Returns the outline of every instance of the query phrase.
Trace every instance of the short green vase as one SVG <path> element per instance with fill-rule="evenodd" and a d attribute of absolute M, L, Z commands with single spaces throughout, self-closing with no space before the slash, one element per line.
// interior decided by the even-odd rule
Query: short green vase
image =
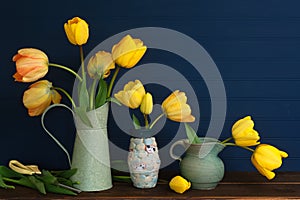
<path fill-rule="evenodd" d="M 180 160 L 180 171 L 181 175 L 190 181 L 193 189 L 208 190 L 214 189 L 223 178 L 224 174 L 224 165 L 223 161 L 219 158 L 218 154 L 226 147 L 217 140 L 213 138 L 200 138 L 204 142 L 197 144 L 191 144 L 186 140 L 180 140 L 176 142 L 172 145 L 170 150 L 170 154 L 172 158 Z M 173 154 L 173 149 L 176 145 L 180 145 L 184 146 L 186 150 L 185 155 L 182 159 L 178 157 Z"/>

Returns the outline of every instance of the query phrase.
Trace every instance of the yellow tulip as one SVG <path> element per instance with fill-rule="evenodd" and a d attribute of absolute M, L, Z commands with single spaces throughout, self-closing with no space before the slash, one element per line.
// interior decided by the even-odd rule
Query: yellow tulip
<path fill-rule="evenodd" d="M 37 49 L 31 48 L 24 48 L 17 51 L 19 52 L 15 55 L 14 55 L 12 60 L 16 63 L 16 71 L 17 71 L 13 76 L 15 79 L 15 81 L 22 82 L 32 82 L 37 80 L 43 77 L 47 74 L 48 70 L 48 65 L 49 63 L 47 55 L 42 51 Z"/>
<path fill-rule="evenodd" d="M 153 108 L 153 100 L 152 96 L 149 92 L 145 94 L 142 100 L 142 102 L 140 108 L 140 109 L 143 114 L 147 114 L 148 115 L 152 112 Z"/>
<path fill-rule="evenodd" d="M 145 94 L 145 90 L 143 85 L 139 80 L 135 80 L 135 82 L 131 81 L 127 83 L 122 91 L 120 91 L 114 95 L 116 99 L 122 103 L 124 105 L 130 108 L 134 109 L 139 107 Z"/>
<path fill-rule="evenodd" d="M 282 158 L 286 158 L 289 155 L 285 152 L 280 150 L 273 146 L 266 144 L 261 144 L 256 147 L 256 148 L 253 154 L 252 155 L 251 160 L 253 164 L 259 172 L 270 180 L 274 178 L 275 174 L 275 173 L 271 171 L 278 168 L 282 165 Z"/>
<path fill-rule="evenodd" d="M 163 101 L 162 105 L 162 109 L 167 118 L 168 118 L 171 120 L 178 122 L 191 122 L 195 121 L 195 117 L 191 114 L 191 110 L 190 106 L 185 102 L 187 102 L 187 98 L 184 92 L 179 92 L 181 91 L 177 90 L 174 92 L 168 97 Z"/>
<path fill-rule="evenodd" d="M 175 176 L 174 179 L 173 177 L 169 183 L 169 187 L 176 192 L 181 194 L 183 193 L 191 187 L 191 183 L 187 181 L 187 180 L 180 176 Z"/>
<path fill-rule="evenodd" d="M 234 139 L 236 144 L 239 146 L 253 146 L 259 144 L 258 140 L 260 139 L 258 132 L 253 129 L 254 127 L 254 123 L 249 115 L 239 120 L 233 125 L 232 130 L 232 135 Z"/>
<path fill-rule="evenodd" d="M 71 19 L 67 21 L 68 22 L 64 24 L 64 29 L 68 39 L 70 43 L 71 43 L 74 45 L 82 45 L 86 43 L 89 37 L 89 30 L 88 25 L 85 20 L 82 19 L 78 17 L 75 17 Z"/>
<path fill-rule="evenodd" d="M 96 78 L 105 78 L 109 76 L 110 74 L 110 70 L 115 68 L 115 65 L 113 61 L 110 53 L 103 51 L 99 51 L 92 57 L 90 59 L 88 63 L 87 68 L 89 74 L 91 78 L 95 79 Z"/>
<path fill-rule="evenodd" d="M 52 89 L 52 83 L 46 80 L 41 80 L 29 86 L 29 89 L 24 92 L 23 98 L 23 102 L 24 106 L 28 109 L 28 112 L 29 116 L 37 116 L 43 113 L 46 108 L 52 103 L 60 103 L 61 97 L 61 96 L 56 90 Z"/>
<path fill-rule="evenodd" d="M 113 46 L 112 51 L 112 56 L 114 61 L 120 66 L 126 68 L 131 68 L 135 66 L 138 63 L 145 53 L 147 49 L 147 47 L 143 45 L 143 41 L 139 39 L 133 39 L 130 35 L 126 35 L 119 43 Z"/>

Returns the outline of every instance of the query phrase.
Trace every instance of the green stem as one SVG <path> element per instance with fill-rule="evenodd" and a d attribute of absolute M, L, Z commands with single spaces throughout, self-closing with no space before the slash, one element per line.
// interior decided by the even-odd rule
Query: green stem
<path fill-rule="evenodd" d="M 69 68 L 65 66 L 58 64 L 53 63 L 49 63 L 49 66 L 51 66 L 63 69 L 71 73 L 76 76 L 79 80 L 81 83 L 82 79 L 76 72 Z"/>
<path fill-rule="evenodd" d="M 82 73 L 82 77 L 86 76 L 85 75 L 85 71 L 84 60 L 84 56 L 83 49 L 82 45 L 79 46 L 80 50 L 80 55 L 81 63 Z"/>
<path fill-rule="evenodd" d="M 231 140 L 233 138 L 231 137 L 228 138 L 221 142 L 223 144 Z"/>
<path fill-rule="evenodd" d="M 90 110 L 94 109 L 94 105 L 95 93 L 95 88 L 97 83 L 97 79 L 94 79 L 91 87 L 90 94 L 90 104 L 89 104 L 90 106 Z"/>
<path fill-rule="evenodd" d="M 64 93 L 71 102 L 73 107 L 76 107 L 76 105 L 72 98 L 68 93 L 68 92 L 63 89 L 59 87 L 52 87 L 52 89 L 55 89 L 60 91 Z"/>
<path fill-rule="evenodd" d="M 222 143 L 226 146 L 235 146 L 243 148 L 252 152 L 253 152 L 255 151 L 251 148 L 245 146 L 241 146 L 237 145 L 234 143 Z"/>
<path fill-rule="evenodd" d="M 113 85 L 118 73 L 119 73 L 120 69 L 120 68 L 121 67 L 117 66 L 112 78 L 109 85 L 107 94 L 107 98 L 109 98 L 110 97 Z"/>
<path fill-rule="evenodd" d="M 164 116 L 164 113 L 163 113 L 157 117 L 150 126 L 149 129 L 150 129 L 157 123 L 160 118 Z"/>
<path fill-rule="evenodd" d="M 3 180 L 9 182 L 17 184 L 24 186 L 29 187 L 33 189 L 37 189 L 36 188 L 28 179 L 28 181 L 22 180 L 24 179 L 19 179 L 17 180 L 5 177 L 3 177 Z"/>
<path fill-rule="evenodd" d="M 17 180 L 5 177 L 2 177 L 4 181 L 6 181 L 19 184 L 19 181 Z"/>
<path fill-rule="evenodd" d="M 146 114 L 144 114 L 145 126 L 147 129 L 149 126 L 148 118 Z"/>

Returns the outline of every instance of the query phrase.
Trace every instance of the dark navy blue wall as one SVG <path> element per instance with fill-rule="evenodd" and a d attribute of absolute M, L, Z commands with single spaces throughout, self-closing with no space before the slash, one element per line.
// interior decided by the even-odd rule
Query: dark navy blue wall
<path fill-rule="evenodd" d="M 252 116 L 256 123 L 256 128 L 260 133 L 263 142 L 272 144 L 289 153 L 289 158 L 285 160 L 281 171 L 300 171 L 300 139 L 299 135 L 300 107 L 300 50 L 300 1 L 262 0 L 242 1 L 238 0 L 216 1 L 68 1 L 28 1 L 16 2 L 11 1 L 6 3 L 1 10 L 1 39 L 0 108 L 2 117 L 1 124 L 0 165 L 6 165 L 10 159 L 18 159 L 26 163 L 36 163 L 45 168 L 53 168 L 57 169 L 67 167 L 67 162 L 64 154 L 42 129 L 40 123 L 40 118 L 30 118 L 21 102 L 23 93 L 29 84 L 15 83 L 12 77 L 15 71 L 14 64 L 11 59 L 18 49 L 24 47 L 34 47 L 44 50 L 52 61 L 72 66 L 74 70 L 78 69 L 78 49 L 68 43 L 63 28 L 63 23 L 74 16 L 79 16 L 87 20 L 90 26 L 90 38 L 88 44 L 84 47 L 86 52 L 92 50 L 98 43 L 115 34 L 129 29 L 149 26 L 170 28 L 183 33 L 196 40 L 205 48 L 217 65 L 224 81 L 228 98 L 228 107 L 224 129 L 221 138 L 229 137 L 232 123 L 239 118 L 248 114 Z M 71 114 L 66 111 L 62 110 L 58 112 L 50 112 L 47 118 L 47 123 L 71 152 L 75 131 Z M 210 102 L 208 94 L 200 76 L 194 76 L 187 66 L 183 71 L 189 78 L 201 101 L 201 123 L 199 135 L 206 132 L 210 115 Z M 221 155 L 228 170 L 254 170 L 249 158 L 250 154 L 244 150 L 233 148 L 226 148 Z M 154 53 L 146 55 L 141 62 L 156 61 L 179 69 L 184 62 L 169 54 Z M 74 78 L 52 68 L 47 76 L 57 85 L 64 86 L 67 90 L 72 91 Z M 126 149 L 130 138 L 115 129 L 113 120 L 110 120 L 109 130 L 115 134 L 109 136 Z M 172 139 L 172 133 L 169 129 L 159 136 L 159 144 Z M 63 102 L 70 104 L 64 98 Z"/>

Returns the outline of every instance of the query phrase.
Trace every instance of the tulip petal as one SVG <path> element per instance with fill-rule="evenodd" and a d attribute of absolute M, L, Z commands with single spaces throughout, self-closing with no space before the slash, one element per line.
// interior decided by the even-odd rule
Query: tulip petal
<path fill-rule="evenodd" d="M 69 24 L 65 23 L 64 25 L 64 29 L 68 39 L 70 43 L 73 43 L 71 44 L 76 45 L 75 38 L 73 33 Z"/>
<path fill-rule="evenodd" d="M 59 103 L 60 103 L 62 97 L 61 96 L 57 91 L 52 89 L 51 92 L 51 97 L 52 103 L 56 104 Z"/>
<path fill-rule="evenodd" d="M 191 115 L 191 109 L 189 105 L 187 103 L 186 105 L 187 99 L 187 98 L 184 92 L 180 92 L 179 90 L 176 90 L 163 101 L 162 105 L 162 109 L 166 116 L 171 120 L 178 122 L 193 122 L 195 119 L 195 117 Z"/>
<path fill-rule="evenodd" d="M 288 154 L 287 153 L 283 151 L 279 151 L 281 156 L 281 157 L 286 158 L 288 157 Z"/>
<path fill-rule="evenodd" d="M 152 112 L 153 108 L 153 100 L 152 96 L 149 92 L 145 94 L 142 101 L 140 108 L 140 109 L 143 114 L 147 114 L 148 115 Z"/>
<path fill-rule="evenodd" d="M 238 146 L 252 146 L 257 145 L 261 142 L 257 141 L 261 138 L 260 137 L 257 131 L 253 129 L 254 127 L 254 122 L 252 121 L 250 116 L 247 116 L 237 121 L 232 127 L 232 137 L 234 138 L 235 142 Z"/>
<path fill-rule="evenodd" d="M 113 46 L 112 51 L 112 57 L 115 62 L 120 66 L 126 68 L 131 68 L 135 66 L 138 63 L 145 53 L 147 48 L 146 46 L 143 46 L 143 42 L 139 39 L 134 39 L 129 35 L 124 36 L 119 43 Z"/>
<path fill-rule="evenodd" d="M 264 168 L 265 167 L 260 166 L 256 159 L 255 159 L 253 155 L 251 158 L 251 160 L 253 164 L 259 172 L 261 174 L 266 177 L 270 180 L 274 178 L 275 177 L 275 173 L 271 171 Z"/>
<path fill-rule="evenodd" d="M 23 82 L 32 82 L 37 80 L 43 77 L 47 74 L 48 70 L 48 59 L 47 55 L 43 52 L 37 49 L 29 48 L 19 49 L 17 56 L 16 54 L 13 58 L 13 60 L 16 64 L 16 68 L 17 72 L 13 75 L 16 81 Z"/>
<path fill-rule="evenodd" d="M 89 36 L 88 26 L 86 22 L 82 20 L 80 21 L 79 21 L 76 28 L 74 33 L 76 42 L 78 45 L 82 45 L 86 43 Z"/>
<path fill-rule="evenodd" d="M 38 49 L 30 48 L 24 48 L 19 50 L 18 49 L 18 53 L 17 55 L 13 57 L 13 61 L 15 61 L 20 57 L 28 57 L 33 59 L 37 59 L 48 60 L 48 58 L 46 54 L 42 51 Z"/>
<path fill-rule="evenodd" d="M 89 32 L 88 25 L 85 20 L 82 19 L 78 17 L 75 17 L 71 19 L 67 21 L 68 22 L 64 24 L 64 29 L 68 39 L 70 43 L 71 43 L 74 45 L 82 45 L 86 43 L 88 39 L 89 35 Z"/>
<path fill-rule="evenodd" d="M 124 105 L 130 108 L 134 109 L 140 106 L 140 105 L 145 94 L 145 90 L 143 85 L 142 84 L 139 80 L 135 80 L 134 82 L 132 81 L 128 82 L 124 87 L 125 88 L 121 91 L 120 91 L 114 95 L 116 99 L 122 103 Z"/>
<path fill-rule="evenodd" d="M 59 103 L 61 99 L 61 98 L 60 94 L 56 91 L 52 89 L 52 83 L 46 80 L 42 80 L 37 82 L 36 82 L 29 86 L 29 89 L 24 92 L 23 97 L 23 102 L 24 106 L 28 109 L 28 114 L 31 116 L 37 116 L 43 113 L 46 108 L 51 104 L 51 100 L 54 103 Z"/>

